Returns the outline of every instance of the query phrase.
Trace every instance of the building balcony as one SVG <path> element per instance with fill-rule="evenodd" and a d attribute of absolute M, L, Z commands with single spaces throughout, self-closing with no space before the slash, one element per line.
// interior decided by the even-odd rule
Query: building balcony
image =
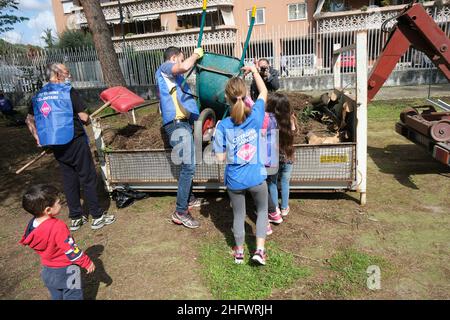
<path fill-rule="evenodd" d="M 192 12 L 201 12 L 203 0 L 186 0 L 182 1 L 176 0 L 122 0 L 121 3 L 124 14 L 129 14 L 135 17 L 160 15 L 158 14 L 189 10 Z M 102 2 L 101 5 L 102 6 L 104 15 L 107 21 L 116 21 L 120 18 L 118 1 L 112 1 L 110 2 Z M 234 6 L 235 0 L 208 0 L 208 9 L 227 6 Z M 79 26 L 87 23 L 82 7 L 78 7 L 74 9 L 77 16 L 77 22 Z"/>
<path fill-rule="evenodd" d="M 324 4 L 327 0 L 320 0 L 314 17 L 317 22 L 319 32 L 343 32 L 364 29 L 379 29 L 386 20 L 393 18 L 403 9 L 407 6 L 407 4 L 391 5 L 380 7 L 373 5 L 369 5 L 369 1 L 364 2 L 359 1 L 355 1 L 361 8 L 355 9 L 355 4 L 351 5 L 353 1 L 347 0 L 344 5 L 339 9 L 324 8 Z M 434 6 L 434 1 L 429 1 L 422 3 L 429 14 L 439 23 L 450 22 L 450 10 L 449 6 L 438 7 Z"/>
<path fill-rule="evenodd" d="M 171 32 L 166 32 L 168 31 L 133 35 L 129 35 L 125 37 L 125 42 L 126 46 L 131 46 L 135 51 L 146 50 L 163 50 L 170 46 L 185 47 L 192 47 L 196 45 L 200 29 L 198 28 L 193 28 Z M 213 28 L 209 27 L 205 27 L 201 45 L 230 44 L 235 44 L 237 37 L 237 32 L 236 27 L 224 26 L 217 26 Z M 112 38 L 116 51 L 121 51 L 123 46 L 123 38 L 119 36 L 112 37 Z"/>

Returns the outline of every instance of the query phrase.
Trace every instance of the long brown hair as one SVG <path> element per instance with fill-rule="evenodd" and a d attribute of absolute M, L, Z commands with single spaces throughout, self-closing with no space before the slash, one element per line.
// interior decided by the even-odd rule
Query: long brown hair
<path fill-rule="evenodd" d="M 244 102 L 245 97 L 247 91 L 245 83 L 243 79 L 238 77 L 232 77 L 228 82 L 226 86 L 225 91 L 226 97 L 231 107 L 230 115 L 236 125 L 239 125 L 243 123 L 251 112 L 251 108 L 247 106 Z"/>
<path fill-rule="evenodd" d="M 294 134 L 291 127 L 291 121 L 293 110 L 287 97 L 283 94 L 275 92 L 269 96 L 266 106 L 266 111 L 274 114 L 277 121 L 279 132 L 279 137 L 280 153 L 284 153 L 288 159 L 293 160 L 294 150 L 293 144 L 294 138 Z"/>

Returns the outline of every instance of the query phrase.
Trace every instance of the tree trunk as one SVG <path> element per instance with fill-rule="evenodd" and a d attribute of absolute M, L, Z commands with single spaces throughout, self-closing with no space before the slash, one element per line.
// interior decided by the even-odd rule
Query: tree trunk
<path fill-rule="evenodd" d="M 117 55 L 114 49 L 109 30 L 99 1 L 85 0 L 79 0 L 79 2 L 83 8 L 89 28 L 92 33 L 94 44 L 101 66 L 105 83 L 108 87 L 119 86 L 127 86 L 121 70 Z"/>
<path fill-rule="evenodd" d="M 318 108 L 323 106 L 327 106 L 330 100 L 329 94 L 327 93 L 325 93 L 318 97 L 314 97 L 311 101 L 311 105 L 312 104 L 314 108 Z"/>

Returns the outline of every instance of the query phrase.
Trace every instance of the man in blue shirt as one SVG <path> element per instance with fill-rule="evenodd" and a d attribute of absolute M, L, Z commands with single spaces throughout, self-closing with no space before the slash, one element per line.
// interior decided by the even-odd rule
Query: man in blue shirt
<path fill-rule="evenodd" d="M 5 117 L 5 118 L 11 122 L 15 125 L 21 125 L 25 124 L 25 122 L 21 114 L 15 110 L 14 111 L 13 106 L 11 102 L 8 98 L 4 96 L 4 92 L 0 89 L 0 111 Z"/>
<path fill-rule="evenodd" d="M 7 98 L 4 95 L 3 91 L 0 90 L 0 110 L 3 114 L 8 116 L 10 115 L 14 115 L 16 112 L 13 108 L 11 101 Z"/>
<path fill-rule="evenodd" d="M 159 67 L 156 73 L 156 80 L 160 102 L 160 110 L 163 121 L 163 127 L 172 148 L 172 160 L 176 164 L 180 164 L 180 171 L 177 194 L 176 210 L 172 215 L 172 221 L 177 224 L 190 228 L 195 228 L 199 227 L 199 222 L 192 217 L 189 211 L 189 207 L 200 206 L 202 201 L 195 199 L 192 193 L 192 182 L 195 172 L 195 156 L 192 126 L 193 121 L 197 120 L 199 116 L 199 111 L 196 102 L 190 94 L 189 86 L 185 83 L 183 86 L 184 79 L 183 74 L 193 67 L 196 61 L 203 56 L 203 48 L 196 48 L 190 58 L 184 59 L 184 55 L 180 48 L 170 47 L 164 51 L 164 58 L 165 62 Z"/>

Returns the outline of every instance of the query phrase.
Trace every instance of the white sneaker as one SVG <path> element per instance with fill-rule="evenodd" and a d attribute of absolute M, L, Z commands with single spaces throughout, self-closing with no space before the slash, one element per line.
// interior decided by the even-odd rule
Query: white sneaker
<path fill-rule="evenodd" d="M 266 265 L 266 262 L 267 256 L 264 250 L 256 250 L 252 258 L 253 261 L 261 265 Z"/>
<path fill-rule="evenodd" d="M 82 216 L 82 218 L 76 219 L 71 219 L 71 221 L 69 229 L 72 231 L 76 231 L 81 228 L 82 225 L 88 222 L 88 218 L 86 216 Z"/>
<path fill-rule="evenodd" d="M 91 225 L 91 229 L 96 230 L 97 230 L 105 226 L 105 225 L 109 225 L 115 222 L 115 220 L 116 220 L 114 215 L 111 215 L 106 212 L 102 215 L 102 216 L 96 219 L 93 219 Z"/>

